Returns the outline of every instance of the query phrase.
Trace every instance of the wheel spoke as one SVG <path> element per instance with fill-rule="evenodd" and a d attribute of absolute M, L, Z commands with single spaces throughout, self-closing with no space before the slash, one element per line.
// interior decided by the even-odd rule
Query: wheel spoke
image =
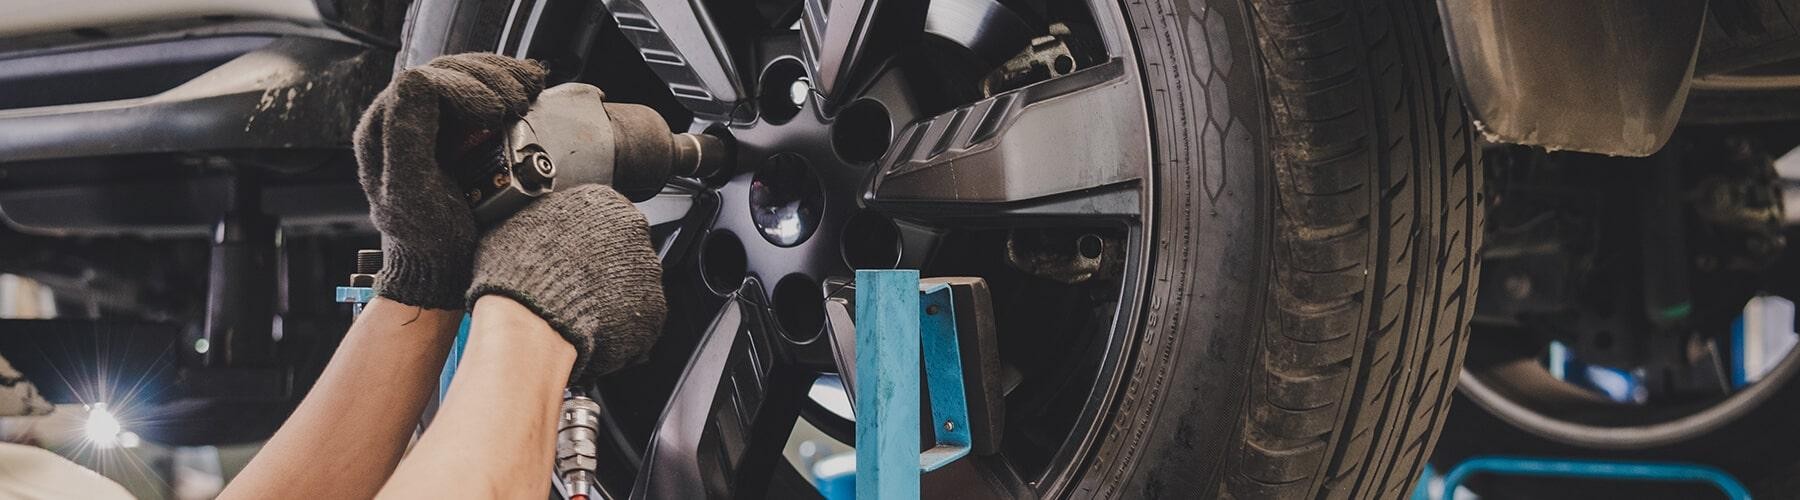
<path fill-rule="evenodd" d="M 795 419 L 809 379 L 779 361 L 781 357 L 776 351 L 777 334 L 766 328 L 756 312 L 759 306 L 735 294 L 723 307 L 702 337 L 660 418 L 631 498 L 725 498 L 761 496 L 777 467 L 787 467 L 780 453 Z"/>
<path fill-rule="evenodd" d="M 802 34 L 812 61 L 808 66 L 814 87 L 824 98 L 827 110 L 844 101 L 841 96 L 853 95 L 877 73 L 876 69 L 892 56 L 896 47 L 915 39 L 923 29 L 928 2 L 923 0 L 829 0 L 802 0 Z"/>
<path fill-rule="evenodd" d="M 718 202 L 716 194 L 706 190 L 702 185 L 673 184 L 653 198 L 636 204 L 637 208 L 644 213 L 650 226 L 652 244 L 666 269 L 686 262 L 713 219 Z"/>
<path fill-rule="evenodd" d="M 623 33 L 682 104 L 696 114 L 713 118 L 725 118 L 734 113 L 746 94 L 742 80 L 719 30 L 699 0 L 605 0 L 606 6 Z"/>
<path fill-rule="evenodd" d="M 919 120 L 902 129 L 880 165 L 864 200 L 871 206 L 897 214 L 975 215 L 1032 205 L 1049 205 L 1054 213 L 1134 214 L 1138 211 L 1135 187 L 1124 200 L 1117 188 L 1143 180 L 1148 174 L 1148 132 L 1141 92 L 1124 70 L 1123 63 L 1115 60 L 1065 76 L 994 96 L 939 115 Z"/>

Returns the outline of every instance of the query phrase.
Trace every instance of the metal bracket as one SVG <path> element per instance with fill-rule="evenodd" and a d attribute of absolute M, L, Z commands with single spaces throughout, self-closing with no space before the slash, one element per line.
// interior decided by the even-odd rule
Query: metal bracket
<path fill-rule="evenodd" d="M 921 291 L 921 330 L 922 354 L 934 426 L 935 446 L 923 452 L 920 458 L 920 469 L 924 472 L 934 471 L 955 460 L 968 455 L 971 449 L 970 423 L 951 287 L 943 284 L 937 284 Z"/>
<path fill-rule="evenodd" d="M 933 471 L 969 454 L 972 445 L 951 287 L 940 283 L 921 288 L 917 270 L 858 270 L 856 277 L 856 373 L 857 495 L 866 498 L 918 498 L 920 473 Z M 920 388 L 918 371 L 923 366 L 928 389 L 936 445 L 918 454 Z"/>
<path fill-rule="evenodd" d="M 372 300 L 376 295 L 372 287 L 362 287 L 340 286 L 336 288 L 335 301 L 341 303 L 348 303 L 353 304 L 352 315 L 353 319 L 360 315 L 365 305 Z"/>

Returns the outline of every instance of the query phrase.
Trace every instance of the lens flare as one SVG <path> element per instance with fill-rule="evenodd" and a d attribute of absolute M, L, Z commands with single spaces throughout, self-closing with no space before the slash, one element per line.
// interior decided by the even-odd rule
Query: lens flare
<path fill-rule="evenodd" d="M 85 438 L 95 446 L 102 449 L 110 449 L 120 445 L 120 437 L 123 429 L 119 421 L 104 402 L 90 405 L 84 428 Z"/>

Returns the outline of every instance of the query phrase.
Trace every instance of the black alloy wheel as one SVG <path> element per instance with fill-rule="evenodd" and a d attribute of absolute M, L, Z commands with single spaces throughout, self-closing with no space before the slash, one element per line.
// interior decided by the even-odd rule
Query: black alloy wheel
<path fill-rule="evenodd" d="M 1042 349 L 1004 362 L 1020 377 L 1009 410 L 1030 416 L 1008 421 L 1010 435 L 993 454 L 975 456 L 927 476 L 926 488 L 973 483 L 994 497 L 1029 497 L 1066 488 L 1069 459 L 1090 446 L 1115 382 L 1100 377 L 1118 364 L 1129 322 L 1143 265 L 1143 232 L 1149 158 L 1144 95 L 1128 47 L 1112 38 L 1119 53 L 1074 53 L 1060 43 L 1066 76 L 987 96 L 975 93 L 983 75 L 943 66 L 997 66 L 1032 43 L 1022 18 L 996 2 L 943 2 L 960 8 L 933 12 L 977 12 L 988 17 L 987 25 L 959 25 L 973 19 L 906 9 L 893 2 L 856 3 L 835 1 L 829 17 L 810 1 L 801 7 L 799 29 L 759 36 L 753 55 L 717 69 L 690 63 L 691 73 L 652 64 L 675 94 L 711 132 L 732 137 L 738 159 L 735 177 L 694 189 L 695 203 L 717 213 L 676 229 L 666 246 L 672 272 L 697 264 L 696 300 L 679 302 L 698 310 L 693 338 L 672 327 L 663 344 L 693 342 L 692 358 L 673 355 L 613 378 L 679 380 L 666 397 L 602 385 L 601 400 L 618 414 L 641 402 L 670 402 L 635 410 L 660 419 L 620 420 L 621 429 L 655 425 L 648 439 L 619 453 L 643 453 L 632 493 L 656 497 L 795 496 L 794 483 L 769 478 L 791 474 L 780 454 L 797 417 L 849 441 L 853 424 L 819 408 L 806 394 L 818 374 L 840 372 L 829 334 L 843 330 L 844 314 L 828 329 L 827 295 L 845 297 L 854 268 L 921 268 L 926 276 L 970 274 L 990 279 L 999 316 L 1006 319 L 1046 300 L 1061 302 L 1067 312 L 1044 317 L 1080 327 L 1054 333 L 1053 323 L 1002 333 L 1061 340 L 1066 349 Z M 1051 239 L 1091 238 L 1108 247 L 1109 273 L 1069 285 L 1022 273 L 1002 261 L 1007 242 L 1048 231 Z M 672 27 L 701 21 L 669 17 L 692 12 L 653 2 L 614 2 L 609 7 L 627 37 L 654 62 L 653 47 L 669 47 L 691 62 L 711 47 L 688 47 Z M 897 49 L 919 45 L 940 47 L 944 55 L 910 54 Z M 1078 41 L 1105 48 L 1104 38 Z"/>

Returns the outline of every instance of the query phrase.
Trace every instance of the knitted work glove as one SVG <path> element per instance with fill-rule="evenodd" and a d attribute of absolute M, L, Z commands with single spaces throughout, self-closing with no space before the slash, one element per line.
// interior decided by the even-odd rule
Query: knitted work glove
<path fill-rule="evenodd" d="M 513 299 L 540 316 L 576 348 L 577 359 L 570 376 L 571 383 L 584 383 L 642 358 L 660 335 L 667 310 L 661 282 L 661 264 L 650 245 L 647 220 L 627 199 L 608 186 L 589 184 L 545 196 L 531 203 L 482 237 L 476 257 L 474 282 L 467 295 L 470 304 L 483 295 L 494 294 Z"/>
<path fill-rule="evenodd" d="M 359 123 L 353 138 L 360 180 L 369 203 L 371 218 L 383 237 L 384 263 L 375 286 L 378 294 L 406 304 L 435 309 L 456 309 L 464 306 L 462 294 L 469 284 L 477 231 L 473 213 L 447 173 L 440 167 L 439 158 L 452 159 L 511 120 L 521 117 L 543 88 L 544 69 L 536 63 L 492 54 L 461 54 L 437 58 L 426 65 L 401 71 L 376 98 Z"/>

